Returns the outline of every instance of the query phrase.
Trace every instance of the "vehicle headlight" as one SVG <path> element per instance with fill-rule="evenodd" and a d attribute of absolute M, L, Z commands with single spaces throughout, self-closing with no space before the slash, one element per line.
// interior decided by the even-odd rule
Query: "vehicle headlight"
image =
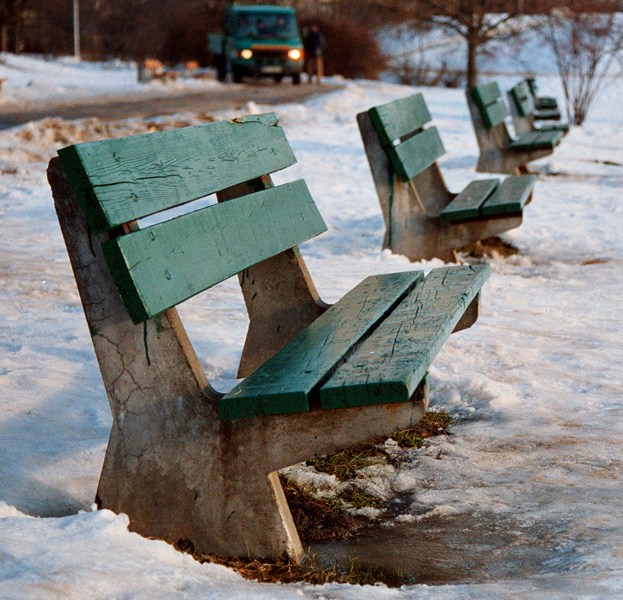
<path fill-rule="evenodd" d="M 288 52 L 288 58 L 292 60 L 298 60 L 302 58 L 302 51 L 299 49 L 290 49 Z"/>
<path fill-rule="evenodd" d="M 243 59 L 247 60 L 251 59 L 253 55 L 253 51 L 250 49 L 244 49 L 240 51 L 240 55 Z"/>

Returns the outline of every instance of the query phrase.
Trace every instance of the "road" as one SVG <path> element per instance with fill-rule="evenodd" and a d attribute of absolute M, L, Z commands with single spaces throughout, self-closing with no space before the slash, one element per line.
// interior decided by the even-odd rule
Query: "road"
<path fill-rule="evenodd" d="M 21 106 L 6 106 L 0 109 L 0 130 L 48 117 L 61 117 L 68 120 L 91 117 L 96 117 L 109 120 L 116 120 L 139 116 L 150 117 L 186 112 L 209 112 L 242 106 L 251 100 L 259 104 L 272 105 L 293 102 L 299 102 L 315 95 L 337 89 L 337 85 L 302 85 L 296 86 L 288 84 L 278 85 L 271 82 L 259 82 L 247 84 L 233 84 L 209 89 L 199 92 L 195 90 L 182 90 L 160 96 L 112 96 L 94 97 L 73 101 L 33 104 L 25 108 Z"/>

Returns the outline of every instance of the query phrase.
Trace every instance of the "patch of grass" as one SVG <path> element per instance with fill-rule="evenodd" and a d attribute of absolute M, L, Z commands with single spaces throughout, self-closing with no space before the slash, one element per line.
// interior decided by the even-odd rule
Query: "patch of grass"
<path fill-rule="evenodd" d="M 376 442 L 366 444 L 355 446 L 330 455 L 321 456 L 317 456 L 307 462 L 307 466 L 312 466 L 319 471 L 335 476 L 341 481 L 347 481 L 357 478 L 357 471 L 369 465 L 383 463 L 385 454 L 381 449 L 376 447 Z"/>
<path fill-rule="evenodd" d="M 487 257 L 496 258 L 505 258 L 519 253 L 519 249 L 507 242 L 496 236 L 495 236 L 476 242 L 469 250 L 469 255 L 476 258 L 483 258 Z"/>
<path fill-rule="evenodd" d="M 367 522 L 365 518 L 354 516 L 344 510 L 344 506 L 338 498 L 326 499 L 320 499 L 313 496 L 313 490 L 306 489 L 295 482 L 281 475 L 280 480 L 295 524 L 301 538 L 306 543 L 312 544 L 330 540 L 343 538 L 351 535 Z"/>
<path fill-rule="evenodd" d="M 359 470 L 373 464 L 380 464 L 386 461 L 388 457 L 387 452 L 381 447 L 387 438 L 379 438 L 368 443 L 351 447 L 330 455 L 318 456 L 306 462 L 307 466 L 312 466 L 319 471 L 335 476 L 341 481 L 348 481 L 357 478 Z M 388 438 L 392 439 L 402 448 L 419 448 L 426 445 L 426 439 L 438 435 L 449 435 L 448 429 L 453 419 L 446 413 L 442 411 L 436 412 L 428 411 L 414 428 L 392 433 Z"/>
<path fill-rule="evenodd" d="M 371 585 L 378 582 L 382 582 L 391 587 L 397 587 L 407 582 L 398 572 L 392 573 L 378 567 L 363 564 L 353 561 L 347 569 L 341 567 L 336 563 L 329 568 L 321 567 L 313 555 L 309 555 L 304 558 L 301 564 L 296 564 L 287 557 L 283 557 L 269 561 L 255 559 L 229 558 L 223 558 L 216 555 L 203 553 L 197 550 L 190 540 L 181 539 L 175 546 L 178 550 L 191 555 L 199 562 L 217 564 L 233 569 L 242 575 L 245 579 L 268 583 L 291 583 L 302 582 L 319 585 L 327 583 L 348 583 L 354 585 Z"/>
<path fill-rule="evenodd" d="M 347 503 L 354 508 L 377 508 L 382 504 L 382 500 L 378 497 L 365 492 L 355 485 L 351 485 L 338 495 L 339 499 Z"/>
<path fill-rule="evenodd" d="M 452 418 L 446 413 L 442 411 L 437 412 L 427 411 L 414 428 L 396 432 L 390 436 L 400 447 L 407 448 L 415 447 L 420 448 L 426 444 L 425 439 L 439 435 L 450 435 L 448 429 L 452 422 Z"/>

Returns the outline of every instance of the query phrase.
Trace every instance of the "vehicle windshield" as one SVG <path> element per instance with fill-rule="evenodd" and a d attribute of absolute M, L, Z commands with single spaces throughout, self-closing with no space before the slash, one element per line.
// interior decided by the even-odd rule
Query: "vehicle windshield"
<path fill-rule="evenodd" d="M 290 13 L 256 12 L 252 13 L 243 13 L 238 15 L 236 20 L 235 33 L 239 37 L 262 38 L 269 38 L 286 39 L 298 36 L 297 24 L 294 14 Z"/>

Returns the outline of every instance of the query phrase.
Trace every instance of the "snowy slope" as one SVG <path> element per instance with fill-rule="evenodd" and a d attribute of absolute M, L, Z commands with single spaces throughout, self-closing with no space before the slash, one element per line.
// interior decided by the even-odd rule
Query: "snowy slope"
<path fill-rule="evenodd" d="M 95 96 L 164 96 L 177 93 L 185 89 L 208 89 L 222 84 L 213 80 L 181 79 L 164 85 L 160 82 L 138 83 L 136 64 L 117 61 L 111 61 L 98 63 L 82 62 L 69 57 L 45 60 L 33 55 L 14 55 L 0 52 L 0 78 L 6 78 L 0 97 L 0 107 L 19 104 L 22 109 L 32 104 L 37 104 L 70 100 L 74 101 Z"/>
<path fill-rule="evenodd" d="M 623 205 L 623 117 L 612 109 L 623 88 L 617 81 L 605 89 L 584 129 L 572 131 L 554 157 L 535 165 L 543 172 L 533 202 L 526 208 L 524 224 L 504 237 L 521 249 L 517 256 L 492 261 L 492 275 L 483 292 L 481 316 L 473 328 L 452 336 L 431 368 L 431 407 L 449 411 L 457 420 L 452 437 L 435 439 L 431 447 L 413 452 L 399 470 L 389 469 L 376 484 L 403 499 L 401 514 L 385 526 L 387 540 L 395 540 L 397 560 L 410 560 L 412 569 L 434 562 L 444 585 L 426 586 L 427 570 L 422 566 L 421 584 L 392 590 L 384 587 L 269 585 L 248 582 L 223 567 L 199 564 L 162 543 L 127 532 L 127 518 L 91 509 L 110 425 L 110 415 L 45 178 L 45 165 L 58 147 L 78 141 L 143 131 L 157 123 L 191 124 L 193 116 L 107 124 L 94 120 L 69 123 L 51 119 L 0 133 L 0 376 L 0 598 L 320 598 L 347 599 L 551 597 L 620 598 L 623 594 L 623 510 L 621 446 L 623 415 L 622 319 L 618 311 L 623 291 Z M 332 302 L 370 273 L 437 267 L 440 260 L 414 264 L 380 249 L 384 227 L 355 121 L 357 111 L 414 92 L 412 88 L 360 81 L 301 105 L 283 105 L 276 108 L 299 163 L 277 177 L 279 182 L 304 176 L 330 230 L 301 249 L 323 298 Z M 237 281 L 230 280 L 186 303 L 180 312 L 209 376 L 220 389 L 232 386 L 247 323 Z M 422 89 L 448 152 L 441 164 L 450 189 L 457 190 L 473 178 L 477 150 L 463 95 L 459 90 Z"/>

